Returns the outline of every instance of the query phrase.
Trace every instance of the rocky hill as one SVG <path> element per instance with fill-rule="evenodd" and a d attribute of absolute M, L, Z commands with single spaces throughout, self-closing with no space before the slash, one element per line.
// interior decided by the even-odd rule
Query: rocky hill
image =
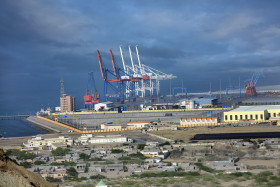
<path fill-rule="evenodd" d="M 12 160 L 6 156 L 3 150 L 4 149 L 0 149 L 0 186 L 3 187 L 59 187 L 57 186 L 59 185 L 50 183 L 45 180 L 39 175 L 31 172 L 27 170 L 23 167 L 17 164 Z"/>

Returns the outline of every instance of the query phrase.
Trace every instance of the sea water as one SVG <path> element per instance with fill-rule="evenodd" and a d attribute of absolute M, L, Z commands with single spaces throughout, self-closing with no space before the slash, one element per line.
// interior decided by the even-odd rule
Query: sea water
<path fill-rule="evenodd" d="M 4 137 L 14 137 L 29 136 L 33 136 L 39 134 L 44 134 L 44 133 L 34 128 L 35 126 L 35 125 L 25 120 L 0 120 L 0 134 Z"/>

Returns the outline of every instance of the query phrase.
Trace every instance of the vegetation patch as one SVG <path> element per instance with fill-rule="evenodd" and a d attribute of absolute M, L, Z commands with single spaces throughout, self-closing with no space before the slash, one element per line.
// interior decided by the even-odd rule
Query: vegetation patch
<path fill-rule="evenodd" d="M 169 177 L 182 176 L 180 177 L 189 176 L 197 176 L 201 175 L 197 172 L 172 172 L 162 171 L 164 172 L 154 173 L 143 173 L 139 175 L 133 175 L 133 177 L 144 178 L 159 177 Z"/>
<path fill-rule="evenodd" d="M 47 163 L 45 161 L 37 160 L 33 163 L 36 165 L 40 165 L 45 164 Z"/>
<path fill-rule="evenodd" d="M 66 149 L 64 149 L 60 147 L 56 149 L 51 151 L 53 156 L 64 156 L 70 152 L 70 149 L 64 148 Z"/>
<path fill-rule="evenodd" d="M 94 175 L 90 176 L 90 179 L 105 179 L 106 177 L 100 174 L 96 174 L 98 175 Z"/>
<path fill-rule="evenodd" d="M 47 175 L 46 180 L 50 182 L 53 182 L 58 183 L 63 181 L 60 179 L 55 178 L 48 176 Z"/>
<path fill-rule="evenodd" d="M 23 162 L 19 164 L 21 165 L 19 166 L 23 166 L 25 168 L 31 168 L 32 167 L 32 163 L 28 162 Z"/>
<path fill-rule="evenodd" d="M 216 171 L 216 170 L 209 167 L 203 165 L 202 163 L 198 162 L 194 164 L 201 170 L 211 173 L 215 173 Z"/>
<path fill-rule="evenodd" d="M 16 156 L 18 160 L 22 160 L 33 159 L 37 156 L 33 153 L 28 152 L 24 151 L 21 151 L 17 149 L 10 149 L 6 151 L 6 155 L 9 156 Z"/>

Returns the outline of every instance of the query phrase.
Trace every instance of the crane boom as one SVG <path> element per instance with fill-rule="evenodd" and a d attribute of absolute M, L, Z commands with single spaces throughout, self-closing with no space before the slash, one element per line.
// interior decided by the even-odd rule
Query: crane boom
<path fill-rule="evenodd" d="M 122 45 L 119 46 L 122 60 L 124 72 L 127 74 L 127 69 L 124 59 L 123 52 L 121 46 Z"/>
<path fill-rule="evenodd" d="M 100 68 L 103 81 L 104 79 L 105 81 L 105 78 L 103 68 L 101 58 L 101 56 L 98 49 L 97 52 Z"/>
<path fill-rule="evenodd" d="M 140 59 L 138 48 L 137 44 L 136 46 L 135 46 L 138 60 L 139 66 L 139 67 L 141 74 L 143 74 L 143 70 Z"/>
<path fill-rule="evenodd" d="M 130 46 L 128 46 L 131 60 L 132 65 L 133 73 L 137 73 L 135 68 L 133 59 L 131 50 Z"/>
<path fill-rule="evenodd" d="M 113 54 L 111 49 L 110 51 L 110 54 L 112 62 L 112 64 L 114 72 L 115 77 L 118 78 L 116 67 L 114 60 Z"/>

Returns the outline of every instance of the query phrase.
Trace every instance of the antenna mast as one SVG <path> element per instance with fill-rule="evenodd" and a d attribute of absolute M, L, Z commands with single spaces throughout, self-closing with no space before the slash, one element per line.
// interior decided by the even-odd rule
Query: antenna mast
<path fill-rule="evenodd" d="M 61 80 L 60 81 L 61 85 L 60 94 L 62 98 L 64 94 L 64 86 L 63 75 L 61 72 Z"/>

